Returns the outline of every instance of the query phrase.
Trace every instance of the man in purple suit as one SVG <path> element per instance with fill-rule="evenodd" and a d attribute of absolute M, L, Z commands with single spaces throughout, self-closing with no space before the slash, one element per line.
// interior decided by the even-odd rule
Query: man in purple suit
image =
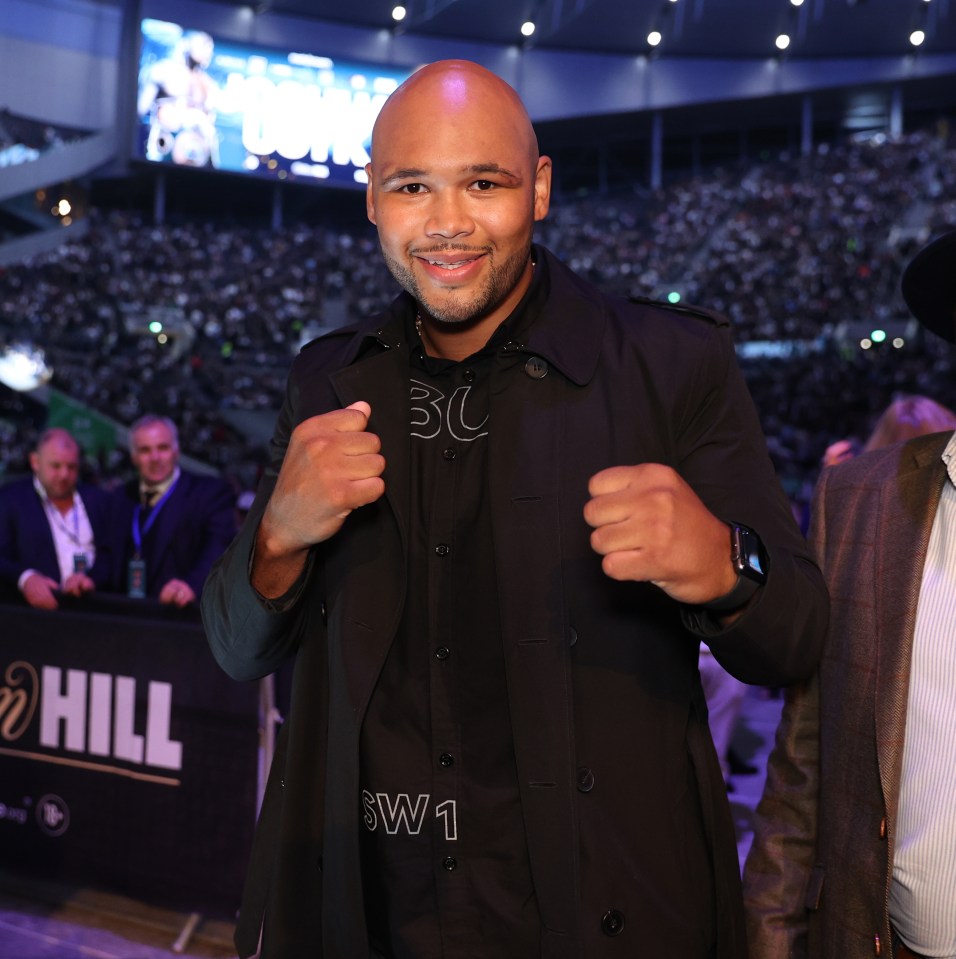
<path fill-rule="evenodd" d="M 54 428 L 43 432 L 29 458 L 33 477 L 9 483 L 0 490 L 0 579 L 5 597 L 11 599 L 19 595 L 34 608 L 57 609 L 61 593 L 79 597 L 98 589 L 115 588 L 110 501 L 106 493 L 92 486 L 78 485 L 80 450 L 78 443 L 66 429 Z"/>

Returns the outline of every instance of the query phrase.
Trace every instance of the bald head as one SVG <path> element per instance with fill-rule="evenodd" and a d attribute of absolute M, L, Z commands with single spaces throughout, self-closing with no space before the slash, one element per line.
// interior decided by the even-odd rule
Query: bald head
<path fill-rule="evenodd" d="M 367 207 L 369 219 L 376 224 L 387 265 L 400 284 L 415 299 L 432 351 L 450 358 L 484 344 L 485 339 L 516 306 L 529 285 L 533 272 L 531 251 L 534 222 L 545 217 L 550 202 L 551 160 L 539 155 L 537 141 L 525 107 L 512 87 L 485 68 L 467 61 L 450 60 L 429 65 L 416 72 L 388 98 L 374 126 L 368 177 Z"/>
<path fill-rule="evenodd" d="M 485 122 L 493 122 L 496 135 L 505 137 L 523 152 L 533 168 L 539 157 L 537 139 L 525 107 L 515 90 L 497 75 L 476 63 L 463 60 L 443 60 L 424 66 L 409 77 L 386 101 L 374 125 L 372 139 L 372 164 L 387 148 L 391 137 L 400 126 L 421 118 L 433 126 L 464 123 L 479 117 Z"/>
<path fill-rule="evenodd" d="M 49 499 L 58 505 L 71 505 L 79 473 L 80 450 L 77 442 L 67 430 L 60 428 L 51 428 L 42 433 L 38 440 L 36 448 L 30 455 L 30 464 L 34 475 L 46 492 Z"/>

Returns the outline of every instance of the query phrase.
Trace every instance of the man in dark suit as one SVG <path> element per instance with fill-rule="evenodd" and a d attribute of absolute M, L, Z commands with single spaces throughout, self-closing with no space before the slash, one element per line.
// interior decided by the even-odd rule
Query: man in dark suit
<path fill-rule="evenodd" d="M 280 736 L 260 823 L 237 942 L 242 954 L 272 959 L 448 956 L 568 959 L 642 955 L 687 959 L 740 959 L 744 943 L 736 845 L 723 780 L 708 730 L 697 662 L 702 637 L 725 666 L 749 682 L 792 681 L 813 671 L 826 619 L 826 591 L 775 479 L 724 318 L 702 311 L 614 301 L 580 278 L 531 238 L 549 206 L 551 170 L 515 90 L 477 64 L 453 60 L 423 67 L 391 95 L 374 125 L 367 202 L 389 268 L 404 290 L 385 313 L 316 341 L 295 359 L 266 474 L 242 532 L 207 582 L 201 606 L 211 647 L 223 667 L 239 680 L 261 677 L 295 654 L 292 706 Z"/>
<path fill-rule="evenodd" d="M 121 516 L 127 530 L 125 569 L 128 579 L 136 578 L 144 594 L 166 604 L 182 607 L 197 600 L 211 566 L 227 547 L 236 531 L 235 496 L 228 483 L 216 477 L 201 476 L 181 469 L 178 432 L 174 423 L 166 417 L 146 415 L 130 426 L 129 441 L 130 458 L 138 474 L 118 492 Z"/>
<path fill-rule="evenodd" d="M 52 428 L 42 433 L 30 458 L 33 477 L 10 483 L 0 489 L 0 580 L 6 598 L 11 599 L 19 595 L 34 608 L 53 609 L 59 607 L 58 595 L 63 593 L 79 597 L 96 589 L 109 590 L 115 588 L 114 536 L 110 518 L 110 497 L 98 488 L 77 483 L 80 463 L 80 447 L 66 429 Z"/>
<path fill-rule="evenodd" d="M 956 434 L 946 431 L 877 450 L 823 471 L 814 499 L 811 538 L 831 592 L 830 631 L 818 674 L 788 691 L 763 797 L 758 807 L 754 844 L 744 871 L 751 955 L 758 959 L 843 959 L 850 956 L 949 957 L 956 955 L 956 817 L 953 800 L 956 778 L 956 656 L 953 646 L 956 599 Z M 904 272 L 903 294 L 911 310 L 922 323 L 951 342 L 956 341 L 956 232 L 927 246 Z"/>

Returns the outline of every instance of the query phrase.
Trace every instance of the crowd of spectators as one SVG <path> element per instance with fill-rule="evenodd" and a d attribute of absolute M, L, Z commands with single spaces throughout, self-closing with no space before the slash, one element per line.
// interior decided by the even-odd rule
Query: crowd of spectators
<path fill-rule="evenodd" d="M 845 332 L 856 324 L 904 324 L 908 316 L 898 291 L 901 268 L 928 236 L 956 224 L 956 145 L 943 127 L 900 137 L 821 145 L 809 157 L 789 156 L 717 170 L 649 192 L 556 201 L 537 238 L 577 270 L 609 292 L 658 298 L 678 293 L 681 301 L 718 309 L 732 318 L 737 344 L 777 343 L 776 349 L 753 349 L 741 361 L 764 425 L 773 458 L 789 493 L 797 500 L 807 498 L 825 448 L 838 437 L 866 436 L 876 416 L 900 393 L 921 393 L 956 406 L 952 356 L 943 345 L 918 335 L 896 348 L 888 341 L 865 351 Z M 87 238 L 0 272 L 0 348 L 18 340 L 42 346 L 55 373 L 51 384 L 92 408 L 127 424 L 149 409 L 164 412 L 179 424 L 183 451 L 223 470 L 240 490 L 251 487 L 265 457 L 264 440 L 241 429 L 241 416 L 278 410 L 290 357 L 303 342 L 321 331 L 379 310 L 396 293 L 357 195 L 354 226 L 295 223 L 280 230 L 184 220 L 154 226 L 143 213 L 95 211 Z M 0 430 L 7 472 L 22 470 L 34 436 Z"/>
<path fill-rule="evenodd" d="M 0 167 L 7 166 L 36 159 L 43 153 L 60 145 L 87 136 L 87 132 L 74 128 L 46 123 L 16 114 L 4 108 L 0 110 Z"/>

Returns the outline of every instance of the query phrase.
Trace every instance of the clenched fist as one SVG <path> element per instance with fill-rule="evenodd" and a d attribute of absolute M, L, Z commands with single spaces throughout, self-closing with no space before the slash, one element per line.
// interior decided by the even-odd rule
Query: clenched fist
<path fill-rule="evenodd" d="M 253 585 L 262 595 L 273 597 L 280 595 L 292 584 L 303 566 L 309 547 L 328 539 L 337 533 L 351 511 L 380 499 L 386 489 L 382 477 L 385 465 L 378 436 L 366 430 L 371 409 L 366 402 L 356 402 L 349 407 L 312 417 L 299 424 L 293 432 L 273 491 L 258 530 L 253 572 Z"/>
<path fill-rule="evenodd" d="M 735 586 L 736 576 L 730 557 L 730 538 L 728 526 L 711 513 L 688 484 L 671 468 L 657 463 L 609 468 L 594 475 L 589 482 L 590 499 L 584 508 L 584 519 L 592 527 L 591 546 L 602 558 L 602 569 L 611 579 L 653 582 L 676 600 L 690 604 L 703 604 L 724 595 Z"/>

